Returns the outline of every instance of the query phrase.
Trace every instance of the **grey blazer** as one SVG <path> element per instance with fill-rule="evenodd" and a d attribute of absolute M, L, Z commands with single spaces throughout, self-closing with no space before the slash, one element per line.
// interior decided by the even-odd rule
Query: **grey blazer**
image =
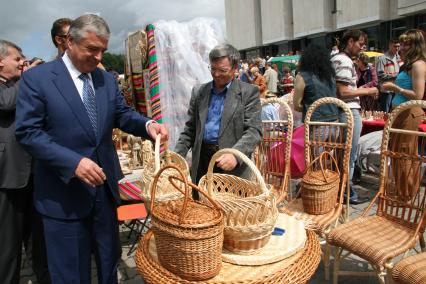
<path fill-rule="evenodd" d="M 31 170 L 31 156 L 17 143 L 15 136 L 15 119 L 16 101 L 18 93 L 18 83 L 14 83 L 6 85 L 0 83 L 0 188 L 5 189 L 11 189 L 22 188 L 26 186 L 28 182 Z"/>
<path fill-rule="evenodd" d="M 238 150 L 250 157 L 253 153 L 255 146 L 261 141 L 261 105 L 259 97 L 259 89 L 254 86 L 235 79 L 231 84 L 225 98 L 224 107 L 221 120 L 218 143 L 220 149 L 227 148 L 233 148 Z M 175 152 L 185 157 L 190 149 L 192 149 L 192 156 L 191 177 L 195 182 L 200 158 L 200 154 L 205 124 L 207 117 L 212 86 L 212 82 L 193 87 L 188 112 L 189 117 L 175 147 Z M 239 164 L 230 174 L 244 177 L 248 177 L 250 173 L 247 167 L 238 160 Z"/>

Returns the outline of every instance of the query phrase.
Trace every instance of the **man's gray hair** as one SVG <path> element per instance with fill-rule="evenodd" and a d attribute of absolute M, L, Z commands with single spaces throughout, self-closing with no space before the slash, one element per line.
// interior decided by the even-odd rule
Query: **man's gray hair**
<path fill-rule="evenodd" d="M 85 37 L 87 32 L 91 32 L 96 34 L 97 36 L 105 39 L 109 39 L 110 31 L 108 25 L 104 19 L 94 14 L 86 14 L 81 16 L 76 19 L 71 23 L 69 31 L 69 35 L 77 42 L 79 42 Z"/>
<path fill-rule="evenodd" d="M 8 56 L 9 54 L 9 48 L 13 48 L 17 50 L 22 54 L 22 49 L 18 46 L 15 44 L 11 42 L 6 40 L 0 39 L 0 58 L 4 58 Z"/>
<path fill-rule="evenodd" d="M 209 54 L 209 58 L 210 62 L 212 62 L 220 58 L 224 57 L 228 57 L 228 58 L 231 63 L 233 67 L 239 63 L 240 58 L 240 54 L 239 52 L 236 48 L 229 44 L 219 44 L 212 49 Z"/>

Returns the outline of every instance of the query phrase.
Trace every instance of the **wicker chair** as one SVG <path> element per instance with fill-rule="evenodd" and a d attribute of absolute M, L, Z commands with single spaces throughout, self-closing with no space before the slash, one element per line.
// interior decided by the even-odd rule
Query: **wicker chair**
<path fill-rule="evenodd" d="M 392 275 L 393 279 L 396 283 L 405 284 L 417 284 L 426 283 L 426 253 L 419 253 L 421 254 L 416 254 L 406 258 L 396 264 L 392 271 Z"/>
<path fill-rule="evenodd" d="M 334 283 L 337 283 L 339 274 L 346 275 L 375 274 L 383 284 L 390 276 L 385 274 L 393 265 L 393 258 L 414 248 L 418 240 L 423 251 L 425 246 L 423 235 L 425 224 L 425 192 L 424 185 L 421 185 L 421 164 L 426 162 L 426 133 L 419 132 L 416 125 L 415 130 L 401 129 L 396 127 L 407 113 L 407 112 L 426 107 L 426 101 L 410 101 L 397 107 L 391 114 L 385 126 L 382 143 L 381 160 L 380 186 L 378 192 L 361 216 L 336 228 L 328 236 L 329 243 L 336 246 L 334 268 Z M 339 271 L 340 261 L 352 253 L 370 262 L 374 268 L 375 272 L 357 272 Z M 410 147 L 395 153 L 395 149 L 402 149 L 403 144 L 395 141 L 403 141 L 408 138 L 419 146 Z M 404 185 L 408 180 L 412 180 L 409 194 L 404 193 Z M 377 203 L 377 209 L 375 213 L 372 209 Z M 348 254 L 342 255 L 343 250 L 348 250 Z M 414 117 L 419 122 L 422 116 Z M 394 147 L 392 152 L 392 146 L 398 144 L 399 148 Z"/>
<path fill-rule="evenodd" d="M 337 161 L 340 169 L 340 182 L 338 196 L 335 202 L 334 208 L 329 212 L 321 215 L 312 215 L 305 212 L 301 198 L 297 198 L 291 201 L 282 211 L 294 216 L 297 218 L 305 221 L 306 226 L 311 228 L 321 237 L 326 238 L 327 234 L 331 231 L 332 227 L 337 226 L 338 221 L 343 211 L 343 198 L 347 183 L 349 161 L 352 139 L 353 119 L 351 111 L 344 102 L 336 98 L 326 97 L 328 98 L 322 98 L 313 103 L 307 112 L 305 119 L 305 163 L 308 165 L 323 152 L 327 151 L 331 153 L 330 157 L 327 157 L 327 165 L 331 168 L 331 156 Z M 346 114 L 347 122 L 324 122 L 311 120 L 312 115 L 318 108 L 328 104 L 333 104 Z M 324 250 L 323 258 L 325 269 L 325 278 L 329 280 L 330 246 L 326 243 Z M 312 165 L 316 169 L 320 168 L 319 162 Z M 347 139 L 343 138 L 347 132 Z"/>
<path fill-rule="evenodd" d="M 262 107 L 269 105 L 276 107 L 277 103 L 280 108 L 276 108 L 279 120 L 263 120 L 262 123 L 263 139 L 257 149 L 256 164 L 266 183 L 271 184 L 275 193 L 277 204 L 287 198 L 291 198 L 291 192 L 289 195 L 290 173 L 290 156 L 293 127 L 293 118 L 291 110 L 287 103 L 280 99 L 274 98 L 270 98 L 262 101 Z"/>

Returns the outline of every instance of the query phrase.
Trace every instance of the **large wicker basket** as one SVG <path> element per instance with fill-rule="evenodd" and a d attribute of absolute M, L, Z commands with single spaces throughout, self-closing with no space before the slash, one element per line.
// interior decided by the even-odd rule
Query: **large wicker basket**
<path fill-rule="evenodd" d="M 340 179 L 340 172 L 336 161 L 332 155 L 329 152 L 325 151 L 308 165 L 307 170 L 301 181 L 301 195 L 305 213 L 315 215 L 319 215 L 327 213 L 333 209 L 336 204 L 339 189 Z M 326 155 L 329 156 L 334 164 L 335 171 L 328 169 L 323 169 L 327 166 Z M 313 170 L 313 167 L 317 162 L 320 166 L 320 170 Z"/>
<path fill-rule="evenodd" d="M 206 192 L 219 203 L 225 213 L 224 248 L 235 253 L 248 254 L 253 253 L 267 244 L 275 225 L 277 219 L 278 213 L 273 192 L 268 189 L 259 171 L 250 159 L 242 153 L 234 149 L 222 149 L 215 153 L 210 161 L 207 174 L 200 179 L 199 188 Z M 230 153 L 247 164 L 254 174 L 258 182 L 248 180 L 231 175 L 225 174 L 213 173 L 213 169 L 217 158 L 226 153 Z"/>
<path fill-rule="evenodd" d="M 144 159 L 143 163 L 142 178 L 141 182 L 142 186 L 141 197 L 148 209 L 150 208 L 151 196 L 151 185 L 155 175 L 160 169 L 162 167 L 169 165 L 174 165 L 184 173 L 188 180 L 190 180 L 189 168 L 187 162 L 183 157 L 167 148 L 167 143 L 164 144 L 165 150 L 160 154 L 161 143 L 160 142 L 161 136 L 157 135 L 155 143 L 154 151 L 152 151 L 152 143 L 148 140 L 144 142 L 143 151 Z M 156 196 L 156 201 L 162 201 L 182 198 L 183 196 L 179 191 L 173 190 L 173 188 L 169 186 L 163 186 L 163 184 L 168 184 L 167 177 L 171 175 L 179 175 L 179 173 L 172 168 L 168 168 L 162 175 L 157 183 Z"/>
<path fill-rule="evenodd" d="M 172 166 L 166 166 L 159 171 L 153 180 L 151 198 L 152 227 L 154 232 L 159 261 L 163 267 L 175 274 L 187 280 L 205 280 L 213 277 L 218 274 L 221 268 L 221 256 L 223 241 L 223 215 L 219 205 L 213 200 L 209 198 L 211 205 L 207 205 L 200 202 L 193 201 L 190 197 L 189 184 L 184 174 L 178 167 Z M 183 185 L 185 192 L 183 199 L 170 200 L 161 202 L 155 201 L 156 192 L 160 176 L 170 168 L 179 173 L 180 177 L 168 176 L 169 186 L 180 191 Z M 179 180 L 181 185 L 177 184 L 173 179 Z M 191 183 L 192 187 L 199 191 L 197 187 Z"/>

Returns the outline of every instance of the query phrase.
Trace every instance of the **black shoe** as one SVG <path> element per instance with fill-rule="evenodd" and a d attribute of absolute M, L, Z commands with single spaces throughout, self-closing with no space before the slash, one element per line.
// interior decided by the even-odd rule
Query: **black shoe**
<path fill-rule="evenodd" d="M 358 205 L 366 202 L 370 199 L 367 197 L 358 197 L 356 198 L 351 198 L 349 199 L 349 203 L 353 205 Z"/>

